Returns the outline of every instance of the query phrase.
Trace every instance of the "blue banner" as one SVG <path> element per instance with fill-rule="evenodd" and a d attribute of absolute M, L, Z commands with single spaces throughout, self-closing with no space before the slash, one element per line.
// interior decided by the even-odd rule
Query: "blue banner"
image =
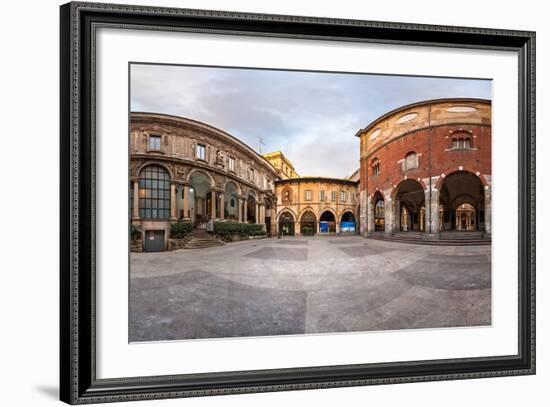
<path fill-rule="evenodd" d="M 354 221 L 342 221 L 340 224 L 340 232 L 355 232 L 356 228 L 355 223 Z"/>

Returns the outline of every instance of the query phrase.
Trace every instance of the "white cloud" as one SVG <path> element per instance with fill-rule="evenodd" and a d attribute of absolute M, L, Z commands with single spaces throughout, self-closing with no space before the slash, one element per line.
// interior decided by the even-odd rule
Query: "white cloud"
<path fill-rule="evenodd" d="M 343 177 L 352 173 L 359 165 L 358 139 L 354 136 L 358 130 L 379 116 L 398 107 L 421 100 L 451 97 L 470 97 L 491 98 L 491 81 L 485 80 L 427 78 L 360 74 L 343 74 L 245 69 L 229 69 L 201 67 L 133 64 L 131 72 L 131 110 L 158 112 L 192 118 L 225 130 L 257 150 L 260 136 L 264 142 L 263 151 L 281 150 L 292 161 L 301 175 L 316 175 Z"/>

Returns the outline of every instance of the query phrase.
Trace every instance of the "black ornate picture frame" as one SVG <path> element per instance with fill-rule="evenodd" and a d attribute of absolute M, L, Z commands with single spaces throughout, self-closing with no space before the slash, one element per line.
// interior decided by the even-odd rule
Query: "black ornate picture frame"
<path fill-rule="evenodd" d="M 520 31 L 290 16 L 74 2 L 60 6 L 60 73 L 61 218 L 60 263 L 60 393 L 62 402 L 77 404 L 307 389 L 535 374 L 535 32 Z M 518 129 L 519 240 L 517 270 L 519 283 L 518 302 L 519 327 L 518 353 L 512 355 L 380 363 L 190 374 L 100 379 L 96 378 L 96 271 L 95 246 L 96 200 L 95 97 L 95 58 L 94 37 L 96 28 L 101 26 L 140 30 L 157 30 L 267 37 L 276 37 L 384 44 L 447 47 L 484 50 L 501 50 L 517 52 L 519 64 Z"/>

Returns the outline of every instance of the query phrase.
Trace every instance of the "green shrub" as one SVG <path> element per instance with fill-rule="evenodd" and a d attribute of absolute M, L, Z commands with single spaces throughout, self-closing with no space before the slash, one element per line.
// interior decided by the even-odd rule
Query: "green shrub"
<path fill-rule="evenodd" d="M 175 239 L 179 239 L 183 238 L 192 231 L 192 225 L 190 221 L 179 221 L 176 223 L 172 223 L 170 227 L 170 234 L 171 238 Z"/>
<path fill-rule="evenodd" d="M 141 229 L 137 226 L 132 224 L 130 234 L 131 232 L 131 238 L 132 240 L 136 240 L 141 239 Z"/>
<path fill-rule="evenodd" d="M 214 233 L 225 240 L 230 240 L 232 236 L 237 235 L 241 237 L 256 236 L 260 236 L 265 234 L 264 230 L 262 225 L 233 222 L 214 222 Z"/>

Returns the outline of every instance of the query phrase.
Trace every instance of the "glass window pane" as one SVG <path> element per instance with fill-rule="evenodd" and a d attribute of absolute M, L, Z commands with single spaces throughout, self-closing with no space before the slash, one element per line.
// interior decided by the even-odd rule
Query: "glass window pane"
<path fill-rule="evenodd" d="M 140 210 L 140 216 L 146 219 L 163 219 L 169 217 L 170 209 L 170 191 L 169 176 L 167 172 L 164 168 L 157 166 L 150 166 L 141 171 L 140 177 L 140 198 L 139 202 Z"/>

